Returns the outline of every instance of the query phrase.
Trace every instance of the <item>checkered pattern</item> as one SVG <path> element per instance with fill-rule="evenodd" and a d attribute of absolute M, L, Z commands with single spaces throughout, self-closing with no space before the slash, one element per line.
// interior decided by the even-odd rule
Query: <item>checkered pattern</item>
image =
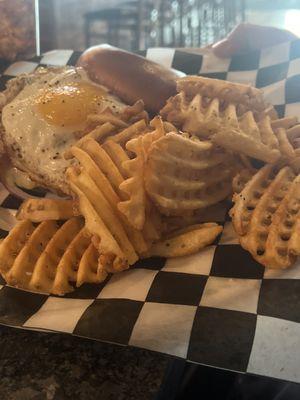
<path fill-rule="evenodd" d="M 251 52 L 244 55 L 238 55 L 234 56 L 230 59 L 219 59 L 209 52 L 200 50 L 195 53 L 180 51 L 172 49 L 150 49 L 145 53 L 148 58 L 161 63 L 168 67 L 172 67 L 188 74 L 197 74 L 208 77 L 232 81 L 232 82 L 247 83 L 262 89 L 265 93 L 265 97 L 270 103 L 274 105 L 277 111 L 280 116 L 296 115 L 299 113 L 300 105 L 300 39 L 292 42 L 288 42 L 258 51 Z"/>
<path fill-rule="evenodd" d="M 213 245 L 192 256 L 176 259 L 155 258 L 139 261 L 131 270 L 110 277 L 100 285 L 84 285 L 71 294 L 61 297 L 32 293 L 7 286 L 4 281 L 0 279 L 0 323 L 30 329 L 39 329 L 62 332 L 109 342 L 145 348 L 184 358 L 194 362 L 246 373 L 252 373 L 300 382 L 299 358 L 300 350 L 300 263 L 287 271 L 267 271 L 239 246 L 225 209 L 216 219 L 224 224 L 224 232 Z M 249 82 L 264 89 L 267 97 L 276 107 L 281 115 L 297 114 L 300 109 L 300 40 L 241 57 L 234 57 L 229 60 L 217 60 L 213 55 L 187 53 L 170 49 L 151 49 L 147 51 L 147 57 L 190 74 L 198 74 L 241 82 Z M 27 62 L 18 62 L 11 66 L 2 66 L 0 81 L 2 87 L 9 78 L 23 72 L 31 72 L 39 65 L 51 65 L 74 64 L 80 54 L 68 50 L 48 52 L 43 56 Z M 0 237 L 4 237 L 14 223 L 14 213 L 20 202 L 0 186 Z"/>

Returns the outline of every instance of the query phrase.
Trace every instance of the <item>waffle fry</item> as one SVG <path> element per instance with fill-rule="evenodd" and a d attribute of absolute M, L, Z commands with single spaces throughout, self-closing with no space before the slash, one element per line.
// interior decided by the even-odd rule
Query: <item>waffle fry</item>
<path fill-rule="evenodd" d="M 295 157 L 299 157 L 300 151 L 300 125 L 298 122 L 296 125 L 289 127 L 286 131 L 286 135 L 289 142 L 292 146 L 296 155 Z"/>
<path fill-rule="evenodd" d="M 122 166 L 127 173 L 128 178 L 121 183 L 120 188 L 128 197 L 128 200 L 120 202 L 118 205 L 118 209 L 127 217 L 128 221 L 131 221 L 133 227 L 139 230 L 143 229 L 145 222 L 145 215 L 146 199 L 143 180 L 143 173 L 145 161 L 145 158 L 143 154 L 143 137 L 141 136 L 127 143 L 127 149 L 135 153 L 136 157 L 134 159 L 125 161 Z"/>
<path fill-rule="evenodd" d="M 121 131 L 117 134 L 111 137 L 110 140 L 111 140 L 119 144 L 123 147 L 125 147 L 126 143 L 130 140 L 138 136 L 147 131 L 147 126 L 144 120 L 140 120 L 135 123 L 127 128 Z"/>
<path fill-rule="evenodd" d="M 199 77 L 187 77 L 179 80 L 177 87 L 179 94 L 169 99 L 166 105 L 161 111 L 161 116 L 181 130 L 205 139 L 210 138 L 217 144 L 228 150 L 253 157 L 268 163 L 276 162 L 281 157 L 289 159 L 296 156 L 294 149 L 299 146 L 294 143 L 293 135 L 299 139 L 299 129 L 294 128 L 298 122 L 296 117 L 277 118 L 272 120 L 266 104 L 262 101 L 261 92 L 248 86 Z M 293 134 L 289 132 L 292 128 Z"/>
<path fill-rule="evenodd" d="M 272 128 L 276 129 L 281 128 L 289 129 L 298 124 L 298 118 L 294 116 L 289 116 L 284 118 L 278 119 L 276 119 L 271 122 Z"/>
<path fill-rule="evenodd" d="M 130 200 L 130 199 L 127 193 L 123 189 L 123 185 L 129 177 L 128 168 L 124 168 L 124 164 L 130 160 L 124 148 L 119 144 L 110 140 L 109 140 L 100 148 L 90 143 L 85 146 L 85 150 L 96 162 L 96 168 L 98 172 L 90 170 L 91 175 L 100 189 L 105 192 L 109 186 L 115 194 L 114 201 L 111 196 L 107 200 L 112 204 L 117 204 L 118 211 L 120 211 L 119 205 Z M 145 242 L 141 243 L 141 237 L 149 241 L 160 239 L 160 217 L 151 204 L 145 198 L 145 205 L 139 204 L 145 214 L 145 221 L 142 232 L 137 232 L 133 222 L 130 214 L 126 215 L 121 212 L 121 217 L 125 226 L 130 226 L 130 234 L 135 242 L 137 247 L 138 252 L 145 246 Z M 99 176 L 99 170 L 103 175 L 106 174 L 106 180 L 102 180 L 102 185 L 98 184 L 101 180 Z M 143 141 L 145 145 L 149 138 L 146 134 L 147 140 Z M 107 162 L 110 166 L 110 171 L 107 167 Z M 153 135 L 159 134 L 154 130 Z M 86 161 L 82 160 L 82 164 L 85 165 Z M 76 157 L 80 156 L 77 151 Z M 142 186 L 139 190 L 143 190 Z"/>
<path fill-rule="evenodd" d="M 232 114 L 233 110 L 239 116 L 248 111 L 262 111 L 266 108 L 261 91 L 248 85 L 244 85 L 213 79 L 209 79 L 201 77 L 190 77 L 178 79 L 177 84 L 177 88 L 178 94 L 168 100 L 165 106 L 160 112 L 164 119 L 172 123 L 183 131 L 206 138 L 208 137 L 221 127 L 225 122 L 228 126 L 227 116 L 222 117 L 228 107 L 227 114 Z M 236 122 L 231 118 L 230 122 L 235 126 Z"/>
<path fill-rule="evenodd" d="M 5 280 L 8 273 L 9 273 L 10 269 L 13 264 L 15 259 L 27 242 L 34 230 L 33 224 L 30 221 L 26 220 L 18 224 L 12 229 L 7 237 L 1 242 L 0 249 L 0 271 Z"/>
<path fill-rule="evenodd" d="M 97 114 L 90 114 L 88 118 L 89 122 L 93 123 L 101 124 L 110 123 L 114 125 L 115 127 L 124 128 L 137 121 L 142 120 L 148 123 L 148 115 L 144 108 L 144 104 L 142 100 L 138 100 L 134 105 L 125 107 L 121 113 L 117 115 L 112 112 L 110 108 L 108 108 Z"/>
<path fill-rule="evenodd" d="M 211 98 L 217 98 L 228 103 L 242 104 L 249 109 L 262 111 L 266 108 L 266 104 L 263 98 L 263 92 L 249 85 L 247 85 L 220 80 L 196 76 L 188 76 L 177 80 L 177 88 L 178 92 L 183 92 L 187 93 L 192 97 L 199 93 L 203 94 L 203 96 Z"/>
<path fill-rule="evenodd" d="M 276 131 L 276 135 L 279 143 L 279 148 L 281 152 L 281 154 L 284 158 L 291 159 L 297 156 L 294 149 L 288 138 L 286 129 L 282 128 L 278 128 Z"/>
<path fill-rule="evenodd" d="M 91 243 L 91 238 L 83 227 L 83 220 L 79 217 L 74 217 L 62 224 L 52 221 L 44 221 L 35 226 L 28 220 L 20 221 L 4 240 L 0 244 L 0 273 L 10 285 L 25 289 L 62 295 L 73 290 L 75 285 L 79 286 L 85 282 L 100 282 L 105 279 L 106 273 L 98 268 L 98 253 Z"/>
<path fill-rule="evenodd" d="M 29 286 L 34 267 L 38 259 L 40 254 L 45 250 L 47 244 L 56 231 L 57 230 L 57 226 L 56 222 L 52 221 L 45 221 L 38 226 L 34 231 L 28 241 L 22 249 L 16 258 L 10 270 L 6 276 L 6 281 L 10 284 L 17 286 Z"/>
<path fill-rule="evenodd" d="M 246 234 L 248 230 L 248 226 L 251 219 L 252 213 L 259 201 L 263 194 L 266 187 L 268 187 L 271 181 L 274 177 L 278 169 L 272 165 L 266 165 L 256 173 L 244 188 L 242 192 L 233 196 L 234 206 L 230 212 L 232 219 L 233 225 L 238 235 L 242 236 Z"/>
<path fill-rule="evenodd" d="M 122 261 L 125 265 L 133 264 L 138 258 L 137 254 L 128 237 L 125 230 L 111 206 L 106 200 L 102 193 L 89 175 L 85 171 L 81 171 L 77 176 L 69 170 L 69 179 L 71 180 L 73 190 L 78 194 L 80 203 L 82 207 L 83 213 L 87 220 L 86 222 L 88 230 L 94 235 L 99 235 L 100 238 L 99 249 L 100 254 L 104 254 L 111 253 L 115 255 L 117 259 Z M 90 210 L 91 215 L 91 208 L 93 208 L 93 214 L 98 216 L 97 221 L 97 227 L 93 228 L 88 216 L 89 214 L 87 210 Z M 86 205 L 84 207 L 83 194 L 84 193 Z"/>
<path fill-rule="evenodd" d="M 100 143 L 104 142 L 105 139 L 111 134 L 116 131 L 116 127 L 112 124 L 107 122 L 102 125 L 100 125 L 95 128 L 76 142 L 76 146 L 79 147 L 87 140 L 89 139 L 93 139 Z M 73 157 L 71 150 L 70 149 L 65 152 L 64 156 L 67 160 Z"/>
<path fill-rule="evenodd" d="M 231 211 L 233 225 L 239 237 L 240 242 L 243 247 L 250 252 L 255 259 L 266 267 L 286 269 L 295 262 L 296 258 L 300 253 L 299 238 L 300 183 L 300 179 L 289 166 L 281 168 L 277 165 L 266 165 L 253 176 L 242 191 L 234 196 L 234 201 L 235 205 Z"/>
<path fill-rule="evenodd" d="M 272 119 L 270 120 L 275 120 L 279 118 L 278 115 L 277 111 L 276 110 L 273 105 L 270 105 L 270 104 L 262 111 L 263 115 L 268 116 Z"/>
<path fill-rule="evenodd" d="M 117 143 L 111 140 L 107 140 L 103 145 L 103 147 L 106 152 L 114 163 L 124 178 L 129 178 L 128 172 L 126 168 L 124 168 L 124 164 L 128 161 L 130 160 L 130 159 L 127 153 L 124 148 Z"/>
<path fill-rule="evenodd" d="M 211 134 L 218 130 L 220 125 L 219 108 L 220 101 L 217 99 L 212 100 L 210 104 L 204 108 L 202 105 L 202 96 L 198 94 L 190 101 L 184 92 L 180 92 L 179 94 L 169 99 L 165 107 L 161 111 L 160 113 L 164 119 L 173 124 L 179 129 L 185 132 L 201 137 L 205 139 L 211 136 Z"/>
<path fill-rule="evenodd" d="M 232 157 L 224 152 L 219 150 L 208 141 L 204 142 L 196 141 L 174 133 L 169 133 L 153 143 L 149 151 L 145 171 L 145 185 L 147 192 L 152 200 L 156 203 L 162 213 L 166 215 L 183 215 L 185 212 L 207 207 L 220 201 L 227 197 L 231 192 L 231 181 L 234 173 L 235 167 Z"/>
<path fill-rule="evenodd" d="M 122 115 L 117 116 L 107 111 L 89 116 L 89 131 L 84 133 L 66 154 L 65 158 L 73 158 L 72 165 L 66 172 L 68 184 L 76 200 L 31 199 L 24 202 L 17 214 L 19 222 L 6 238 L 0 242 L 0 273 L 9 284 L 25 289 L 62 295 L 87 282 L 98 283 L 104 280 L 108 273 L 116 273 L 129 268 L 140 258 L 149 256 L 178 257 L 192 254 L 213 242 L 223 229 L 218 224 L 209 222 L 218 207 L 223 214 L 226 201 L 234 188 L 234 206 L 231 211 L 232 220 L 241 244 L 261 264 L 275 268 L 288 268 L 300 253 L 300 175 L 300 125 L 295 117 L 278 118 L 274 109 L 264 102 L 261 91 L 249 86 L 197 77 L 179 79 L 177 87 L 179 93 L 168 101 L 161 113 L 164 118 L 156 117 L 149 123 L 141 101 L 125 109 Z M 250 156 L 269 163 L 259 170 L 252 168 Z"/>
<path fill-rule="evenodd" d="M 110 272 L 116 272 L 127 268 L 136 262 L 140 254 L 146 251 L 149 246 L 146 242 L 144 236 L 144 232 L 135 229 L 124 214 L 119 211 L 118 206 L 122 201 L 127 201 L 129 196 L 121 189 L 121 185 L 124 181 L 124 177 L 119 167 L 124 159 L 128 158 L 125 151 L 120 145 L 115 142 L 108 141 L 102 146 L 93 140 L 85 141 L 81 149 L 74 147 L 72 150 L 74 155 L 80 163 L 80 168 L 70 168 L 67 172 L 68 180 L 74 193 L 78 196 L 81 211 L 86 221 L 86 228 L 93 236 L 93 240 L 100 253 L 100 262 L 103 268 Z M 146 225 L 156 232 L 156 236 L 160 236 L 151 220 Z M 114 160 L 108 155 L 114 151 Z"/>
<path fill-rule="evenodd" d="M 124 128 L 128 127 L 128 123 L 117 117 L 111 113 L 112 114 L 90 114 L 88 117 L 88 122 L 94 124 L 100 125 L 102 124 L 109 123 L 115 126 L 115 127 Z"/>
<path fill-rule="evenodd" d="M 238 172 L 236 176 L 234 177 L 232 182 L 233 192 L 236 193 L 240 193 L 244 188 L 247 183 L 257 171 L 253 169 L 242 169 L 242 170 Z"/>
<path fill-rule="evenodd" d="M 221 232 L 223 228 L 215 223 L 203 223 L 205 224 L 192 225 L 180 231 L 175 232 L 170 236 L 161 241 L 154 244 L 145 255 L 146 257 L 152 256 L 169 257 L 167 258 L 185 256 L 193 254 L 212 243 Z"/>
<path fill-rule="evenodd" d="M 94 245 L 91 243 L 83 254 L 78 267 L 76 286 L 79 287 L 84 283 L 99 283 L 105 280 L 107 273 L 101 264 L 99 260 L 99 254 Z"/>
<path fill-rule="evenodd" d="M 293 170 L 296 174 L 299 174 L 300 172 L 300 151 L 297 155 L 298 150 L 296 148 L 295 153 L 296 151 L 296 157 L 290 160 L 289 160 L 288 164 Z"/>
<path fill-rule="evenodd" d="M 299 144 L 297 144 L 297 140 L 299 140 L 300 136 L 300 125 L 297 117 L 290 116 L 284 118 L 272 120 L 271 122 L 271 126 L 278 140 L 279 145 L 279 149 L 283 158 L 287 159 L 291 159 L 297 156 L 296 151 L 297 147 L 299 147 Z"/>
<path fill-rule="evenodd" d="M 115 142 L 120 144 L 125 147 L 126 142 L 133 138 L 138 136 L 146 131 L 147 127 L 146 123 L 144 119 L 139 120 L 131 125 L 126 124 L 124 125 L 121 119 L 121 124 L 117 124 L 112 120 L 103 122 L 99 120 L 99 115 L 93 115 L 89 116 L 90 122 L 94 122 L 100 123 L 84 136 L 79 139 L 75 144 L 76 148 L 81 148 L 86 141 L 93 139 L 102 145 L 106 140 L 111 140 Z M 72 149 L 68 149 L 63 156 L 67 159 L 73 158 Z"/>
<path fill-rule="evenodd" d="M 58 229 L 50 235 L 50 239 L 47 243 L 44 250 L 38 259 L 36 263 L 33 264 L 34 268 L 30 277 L 30 286 L 38 291 L 50 292 L 56 277 L 57 272 L 60 261 L 64 256 L 72 241 L 83 227 L 83 219 L 75 218 L 69 220 Z M 12 269 L 11 273 L 15 276 Z"/>
<path fill-rule="evenodd" d="M 300 124 L 297 124 L 287 129 L 287 136 L 289 140 L 289 141 L 293 142 L 295 139 L 299 139 L 300 135 Z"/>
<path fill-rule="evenodd" d="M 271 126 L 271 120 L 269 116 L 264 116 L 263 119 L 257 122 L 252 111 L 248 111 L 238 116 L 238 110 L 236 105 L 231 103 L 224 107 L 218 98 L 214 98 L 208 102 L 203 97 L 203 95 L 198 93 L 190 101 L 185 93 L 182 92 L 170 100 L 171 107 L 163 109 L 161 113 L 168 121 L 173 123 L 185 132 L 188 132 L 201 138 L 211 138 L 218 145 L 222 146 L 223 148 L 247 155 L 268 162 L 275 162 L 280 156 L 278 139 L 274 131 Z"/>
<path fill-rule="evenodd" d="M 124 120 L 130 122 L 131 124 L 135 122 L 140 120 L 144 120 L 147 123 L 149 118 L 147 113 L 144 108 L 144 104 L 142 100 L 139 100 L 131 106 L 126 107 L 124 111 L 122 116 Z"/>
<path fill-rule="evenodd" d="M 122 200 L 128 199 L 127 198 L 122 191 L 116 191 L 109 180 L 101 170 L 101 160 L 98 160 L 98 164 L 92 159 L 91 154 L 92 154 L 90 149 L 95 146 L 86 146 L 85 150 L 74 147 L 73 150 L 74 155 L 77 158 L 81 165 L 83 165 L 86 172 L 93 180 L 101 191 L 109 204 L 116 208 L 118 203 Z M 138 252 L 143 251 L 146 245 L 144 241 L 143 235 L 139 232 L 132 228 L 127 219 L 121 213 L 120 217 L 122 220 L 124 225 L 127 229 L 131 239 L 134 243 L 134 245 Z M 123 151 L 127 158 L 127 156 L 123 149 L 118 144 L 114 144 L 115 146 L 119 146 L 119 151 Z M 117 174 L 118 179 L 122 179 L 122 175 Z M 149 221 L 149 226 L 152 223 Z M 118 197 L 123 196 L 125 197 Z"/>
<path fill-rule="evenodd" d="M 97 142 L 102 144 L 108 137 L 116 136 L 115 141 L 120 142 L 129 140 L 129 139 L 138 135 L 146 128 L 146 124 L 148 121 L 148 114 L 144 109 L 144 105 L 142 101 L 138 101 L 132 106 L 126 107 L 121 115 L 117 116 L 109 110 L 104 110 L 104 112 L 100 114 L 90 114 L 88 117 L 88 122 L 91 129 L 75 143 L 78 148 L 88 139 L 95 139 Z M 71 149 L 68 149 L 63 156 L 67 159 L 73 158 Z"/>
<path fill-rule="evenodd" d="M 126 193 L 129 199 L 118 204 L 119 209 L 127 218 L 131 222 L 133 227 L 139 230 L 142 230 L 145 224 L 146 214 L 146 202 L 147 204 L 146 194 L 144 186 L 144 173 L 148 150 L 152 143 L 165 135 L 165 128 L 162 120 L 157 116 L 151 123 L 154 130 L 131 140 L 126 145 L 126 149 L 136 156 L 132 159 L 127 158 L 127 160 L 123 157 L 122 165 L 118 166 L 124 171 L 123 176 L 127 178 L 120 186 L 120 189 Z M 109 154 L 117 154 L 116 149 Z"/>
<path fill-rule="evenodd" d="M 19 220 L 29 220 L 33 222 L 40 222 L 48 220 L 66 220 L 71 218 L 74 216 L 79 216 L 80 214 L 78 207 L 78 204 L 74 201 L 70 200 L 50 199 L 43 198 L 39 199 L 29 199 L 24 202 L 19 209 L 15 217 Z"/>

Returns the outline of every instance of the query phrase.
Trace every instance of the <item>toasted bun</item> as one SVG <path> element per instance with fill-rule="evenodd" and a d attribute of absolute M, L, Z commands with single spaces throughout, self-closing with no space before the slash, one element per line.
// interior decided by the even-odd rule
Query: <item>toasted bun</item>
<path fill-rule="evenodd" d="M 85 51 L 79 59 L 76 65 L 83 67 L 87 71 L 90 78 L 96 82 L 105 86 L 109 89 L 122 100 L 128 104 L 132 104 L 141 98 L 144 102 L 146 110 L 152 113 L 158 113 L 161 108 L 165 105 L 167 99 L 176 93 L 176 80 L 180 75 L 171 70 L 145 58 L 113 47 L 106 45 L 92 47 Z"/>

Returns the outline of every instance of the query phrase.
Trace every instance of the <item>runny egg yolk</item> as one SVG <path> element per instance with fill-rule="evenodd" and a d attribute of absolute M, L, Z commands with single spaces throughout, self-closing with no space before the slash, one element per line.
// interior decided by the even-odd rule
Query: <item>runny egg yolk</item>
<path fill-rule="evenodd" d="M 47 122 L 53 125 L 64 127 L 76 126 L 84 124 L 86 122 L 88 115 L 99 110 L 106 96 L 105 90 L 99 87 L 86 83 L 73 83 L 60 86 L 49 87 L 41 94 L 37 100 L 37 105 L 38 111 L 44 118 Z"/>

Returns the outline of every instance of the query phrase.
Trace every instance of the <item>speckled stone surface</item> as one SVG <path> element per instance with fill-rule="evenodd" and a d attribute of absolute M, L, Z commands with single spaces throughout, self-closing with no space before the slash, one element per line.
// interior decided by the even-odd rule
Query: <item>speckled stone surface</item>
<path fill-rule="evenodd" d="M 144 400 L 153 399 L 161 383 L 168 360 L 167 356 L 139 349 L 110 345 L 74 337 L 68 335 L 41 333 L 14 329 L 0 326 L 0 399 L 7 400 L 87 400 L 91 399 L 112 400 Z"/>

